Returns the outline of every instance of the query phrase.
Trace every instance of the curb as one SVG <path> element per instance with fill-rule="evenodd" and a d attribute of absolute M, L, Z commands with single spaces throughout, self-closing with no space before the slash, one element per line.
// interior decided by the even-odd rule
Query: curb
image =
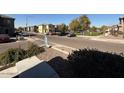
<path fill-rule="evenodd" d="M 67 55 L 69 54 L 69 52 L 61 50 L 61 49 L 55 47 L 51 47 L 54 49 Z"/>
<path fill-rule="evenodd" d="M 57 46 L 65 47 L 66 48 L 70 48 L 72 50 L 78 50 L 76 48 L 70 47 L 65 45 L 59 44 L 52 42 L 48 42 Z"/>
<path fill-rule="evenodd" d="M 59 48 L 57 48 L 57 46 L 60 47 L 67 48 L 71 50 L 71 51 L 78 50 L 75 48 L 71 47 L 59 44 L 51 42 L 50 43 L 55 45 L 52 47 L 52 48 L 58 51 L 67 55 L 71 54 L 70 53 L 70 52 L 63 50 Z"/>

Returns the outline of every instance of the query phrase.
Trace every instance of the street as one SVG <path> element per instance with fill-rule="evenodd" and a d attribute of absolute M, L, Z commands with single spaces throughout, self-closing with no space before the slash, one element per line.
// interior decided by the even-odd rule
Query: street
<path fill-rule="evenodd" d="M 103 51 L 120 53 L 124 53 L 124 44 L 120 44 L 116 43 L 118 44 L 114 43 L 106 42 L 98 41 L 90 40 L 77 37 L 73 37 L 71 38 L 67 37 L 55 36 L 48 36 L 48 41 L 51 42 L 60 44 L 75 48 L 79 49 L 88 48 L 99 49 L 97 50 Z"/>
<path fill-rule="evenodd" d="M 52 44 L 51 42 L 58 44 L 64 45 L 70 47 L 78 49 L 90 48 L 90 49 L 94 48 L 92 49 L 97 49 L 101 51 L 110 52 L 120 53 L 124 53 L 124 44 L 115 43 L 109 42 L 98 41 L 90 40 L 85 38 L 77 37 L 73 37 L 69 38 L 71 37 L 59 36 L 46 36 L 48 37 L 48 41 L 51 46 Z M 18 42 L 13 42 L 0 44 L 0 53 L 4 52 L 5 51 L 10 48 L 15 48 L 20 47 L 24 49 L 26 49 L 28 45 L 28 41 L 26 40 Z M 36 36 L 32 37 L 33 39 L 33 43 L 34 43 L 40 46 L 44 45 L 44 44 L 43 40 L 42 42 L 43 36 L 39 37 L 40 36 Z"/>
<path fill-rule="evenodd" d="M 25 49 L 27 49 L 28 45 L 28 41 L 24 40 L 24 41 L 15 42 L 3 43 L 0 44 L 0 53 L 4 52 L 8 49 L 13 48 L 20 48 L 18 47 Z"/>

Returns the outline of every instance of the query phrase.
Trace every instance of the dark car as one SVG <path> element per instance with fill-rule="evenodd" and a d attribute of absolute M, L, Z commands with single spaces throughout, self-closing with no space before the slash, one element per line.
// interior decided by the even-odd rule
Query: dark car
<path fill-rule="evenodd" d="M 61 36 L 65 36 L 69 33 L 63 32 L 61 32 L 57 35 Z"/>

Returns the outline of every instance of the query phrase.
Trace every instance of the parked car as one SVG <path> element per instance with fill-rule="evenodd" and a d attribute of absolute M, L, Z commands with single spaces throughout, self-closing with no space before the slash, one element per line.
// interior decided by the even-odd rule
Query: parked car
<path fill-rule="evenodd" d="M 69 33 L 62 32 L 61 33 L 60 31 L 59 36 L 65 36 Z"/>
<path fill-rule="evenodd" d="M 0 43 L 5 43 L 10 41 L 10 38 L 8 34 L 0 34 Z"/>
<path fill-rule="evenodd" d="M 70 33 L 66 36 L 69 37 L 75 37 L 77 35 L 74 33 Z"/>
<path fill-rule="evenodd" d="M 21 35 L 25 36 L 29 36 L 30 35 L 26 32 L 22 32 Z"/>
<path fill-rule="evenodd" d="M 48 32 L 47 35 L 56 35 L 56 32 Z"/>
<path fill-rule="evenodd" d="M 16 40 L 24 40 L 24 37 L 23 32 L 16 32 Z"/>
<path fill-rule="evenodd" d="M 62 32 L 56 32 L 56 35 L 58 35 Z"/>

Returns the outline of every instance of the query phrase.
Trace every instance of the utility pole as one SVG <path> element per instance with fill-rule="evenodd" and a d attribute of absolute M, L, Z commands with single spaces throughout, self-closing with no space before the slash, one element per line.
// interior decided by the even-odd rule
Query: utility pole
<path fill-rule="evenodd" d="M 28 17 L 26 15 L 26 30 L 27 32 L 28 21 Z"/>
<path fill-rule="evenodd" d="M 26 30 L 28 34 L 28 31 L 30 31 L 30 28 L 28 28 L 28 16 L 26 16 Z M 30 38 L 30 34 L 29 32 L 29 36 Z"/>

